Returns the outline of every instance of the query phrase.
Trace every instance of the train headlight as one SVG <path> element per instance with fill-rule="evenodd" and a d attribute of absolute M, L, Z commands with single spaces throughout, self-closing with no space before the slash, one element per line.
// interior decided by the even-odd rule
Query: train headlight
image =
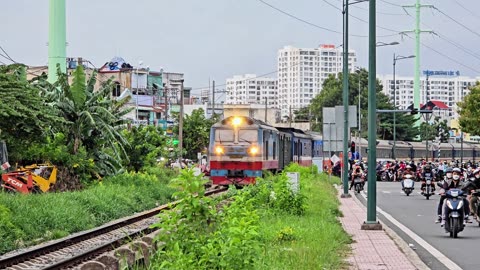
<path fill-rule="evenodd" d="M 249 154 L 253 155 L 257 155 L 259 152 L 259 148 L 256 146 L 251 146 L 249 149 Z"/>
<path fill-rule="evenodd" d="M 215 152 L 218 156 L 219 155 L 224 153 L 224 148 L 221 146 L 216 146 L 215 148 Z"/>
<path fill-rule="evenodd" d="M 234 126 L 238 126 L 242 124 L 243 121 L 241 117 L 234 117 L 232 121 L 232 125 Z"/>

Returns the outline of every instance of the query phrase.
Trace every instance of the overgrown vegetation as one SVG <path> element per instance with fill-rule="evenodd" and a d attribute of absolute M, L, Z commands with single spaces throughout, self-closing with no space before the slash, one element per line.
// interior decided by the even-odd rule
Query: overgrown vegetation
<path fill-rule="evenodd" d="M 151 269 L 338 269 L 343 267 L 342 260 L 350 239 L 343 230 L 337 218 L 340 214 L 334 188 L 326 181 L 326 177 L 316 173 L 316 168 L 304 168 L 297 165 L 290 165 L 287 171 L 301 172 L 299 192 L 293 191 L 285 174 L 276 176 L 270 175 L 258 180 L 257 184 L 237 191 L 231 191 L 228 203 L 220 207 L 216 206 L 217 201 L 204 196 L 203 183 L 200 177 L 195 177 L 191 171 L 182 171 L 181 176 L 171 184 L 182 190 L 174 195 L 182 199 L 182 203 L 178 205 L 174 211 L 162 214 L 160 223 L 155 226 L 164 229 L 166 233 L 161 234 L 157 240 L 165 243 L 165 247 L 155 255 Z"/>
<path fill-rule="evenodd" d="M 166 170 L 151 168 L 148 173 L 125 173 L 106 178 L 102 181 L 94 183 L 88 188 L 82 191 L 59 193 L 49 193 L 27 196 L 0 192 L 0 243 L 0 254 L 19 248 L 66 236 L 72 233 L 93 228 L 115 219 L 131 215 L 137 212 L 153 208 L 172 200 L 173 189 L 167 186 L 173 173 Z"/>

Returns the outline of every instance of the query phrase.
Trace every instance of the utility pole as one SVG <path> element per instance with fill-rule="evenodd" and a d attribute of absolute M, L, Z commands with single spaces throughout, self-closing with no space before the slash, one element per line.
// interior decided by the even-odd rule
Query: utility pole
<path fill-rule="evenodd" d="M 361 81 L 360 74 L 359 72 L 358 79 L 358 149 L 360 150 L 358 150 L 360 157 L 360 159 L 362 159 L 361 156 Z"/>
<path fill-rule="evenodd" d="M 163 83 L 164 92 L 165 112 L 165 130 L 166 128 L 166 127 L 168 119 L 168 89 L 166 83 Z"/>
<path fill-rule="evenodd" d="M 213 80 L 212 85 L 212 118 L 215 114 L 215 80 Z"/>
<path fill-rule="evenodd" d="M 292 108 L 290 104 L 289 109 L 289 127 L 292 127 Z"/>
<path fill-rule="evenodd" d="M 421 33 L 434 33 L 430 30 L 424 31 L 420 29 L 420 19 L 421 9 L 426 7 L 431 8 L 435 7 L 432 5 L 421 5 L 420 0 L 416 0 L 416 2 L 414 5 L 404 6 L 403 7 L 406 12 L 405 8 L 415 8 L 416 18 L 415 30 L 405 31 L 401 32 L 401 34 L 411 33 L 415 33 L 415 59 L 414 94 L 414 109 L 419 109 L 420 105 L 420 46 L 421 42 L 420 41 L 420 37 Z M 417 121 L 417 125 L 420 123 Z"/>
<path fill-rule="evenodd" d="M 181 82 L 180 91 L 180 106 L 179 125 L 179 161 L 180 167 L 182 163 L 183 145 L 183 127 L 184 107 L 184 79 L 181 79 L 180 82 Z"/>
<path fill-rule="evenodd" d="M 348 62 L 349 57 L 348 53 L 348 17 L 349 0 L 344 0 L 343 7 L 343 28 L 344 32 L 343 39 L 343 94 L 344 120 L 343 145 L 343 176 L 343 193 L 341 196 L 342 198 L 346 198 L 350 197 L 348 190 L 348 137 L 349 126 L 348 115 L 348 89 L 349 91 L 348 78 L 349 73 L 348 66 Z"/>
<path fill-rule="evenodd" d="M 66 0 L 50 0 L 49 5 L 49 31 L 48 54 L 48 80 L 51 84 L 57 81 L 57 64 L 59 64 L 61 72 L 66 72 L 66 4 Z"/>
<path fill-rule="evenodd" d="M 377 133 L 376 118 L 377 101 L 376 96 L 376 0 L 370 0 L 369 3 L 369 58 L 368 81 L 368 168 L 372 169 L 376 167 L 376 131 Z M 376 173 L 368 173 L 368 182 L 367 219 L 361 227 L 362 230 L 382 230 L 382 225 L 376 221 L 376 195 L 377 190 L 376 185 Z"/>
<path fill-rule="evenodd" d="M 267 103 L 268 99 L 269 98 L 265 97 L 265 123 L 267 123 Z"/>

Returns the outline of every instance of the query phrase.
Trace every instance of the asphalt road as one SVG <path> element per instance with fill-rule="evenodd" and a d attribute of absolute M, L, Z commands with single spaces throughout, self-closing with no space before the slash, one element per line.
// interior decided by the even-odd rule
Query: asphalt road
<path fill-rule="evenodd" d="M 444 255 L 463 269 L 480 269 L 480 260 L 478 253 L 478 249 L 480 246 L 480 228 L 476 221 L 467 225 L 463 232 L 459 232 L 459 238 L 455 239 L 451 238 L 440 225 L 435 223 L 437 207 L 439 199 L 439 195 L 433 195 L 428 201 L 419 192 L 420 183 L 415 183 L 415 191 L 408 197 L 402 192 L 400 182 L 377 182 L 377 206 L 416 234 Z M 379 219 L 393 229 L 408 243 L 414 245 L 416 251 L 424 262 L 433 269 L 448 269 L 432 255 L 430 250 L 424 248 L 412 238 L 396 226 L 386 219 L 383 215 L 379 214 Z M 365 199 L 360 195 L 356 196 L 365 203 Z"/>

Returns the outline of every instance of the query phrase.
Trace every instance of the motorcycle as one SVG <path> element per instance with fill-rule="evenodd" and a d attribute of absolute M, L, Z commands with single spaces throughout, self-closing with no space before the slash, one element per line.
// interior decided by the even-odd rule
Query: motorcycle
<path fill-rule="evenodd" d="M 364 182 L 362 178 L 361 177 L 357 177 L 355 178 L 354 179 L 354 188 L 357 193 L 359 193 L 363 190 Z"/>
<path fill-rule="evenodd" d="M 422 195 L 424 195 L 428 201 L 430 196 L 434 195 L 434 186 L 433 181 L 431 177 L 425 177 L 425 181 L 423 190 Z"/>
<path fill-rule="evenodd" d="M 476 198 L 474 202 L 473 203 L 475 206 L 477 210 L 476 209 L 476 213 L 475 213 L 478 224 L 479 227 L 480 225 L 480 189 L 475 189 L 473 193 L 472 192 L 472 196 L 476 196 Z M 474 198 L 472 197 L 471 199 L 473 200 Z"/>
<path fill-rule="evenodd" d="M 445 196 L 446 196 L 445 202 L 446 206 L 444 215 L 446 219 L 445 222 L 445 230 L 450 233 L 450 237 L 457 238 L 460 231 L 463 231 L 465 225 L 464 222 L 465 213 L 464 210 L 464 199 L 463 201 L 464 193 L 461 189 L 451 189 L 446 192 Z"/>
<path fill-rule="evenodd" d="M 412 175 L 408 174 L 406 175 L 404 175 L 403 184 L 403 190 L 408 197 L 411 194 L 414 189 L 414 180 L 412 179 Z"/>

